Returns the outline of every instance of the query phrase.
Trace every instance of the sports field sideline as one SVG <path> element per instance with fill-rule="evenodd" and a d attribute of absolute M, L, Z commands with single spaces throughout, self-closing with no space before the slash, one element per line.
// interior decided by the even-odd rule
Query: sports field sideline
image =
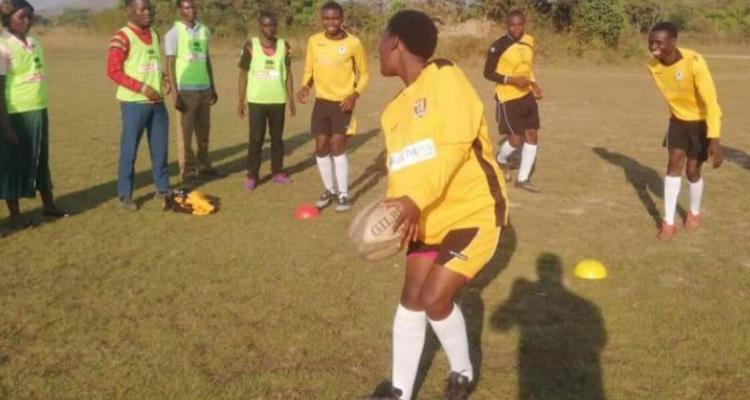
<path fill-rule="evenodd" d="M 76 211 L 76 216 L 19 232 L 6 230 L 6 211 L 0 215 L 0 346 L 0 398 L 271 399 L 356 399 L 387 377 L 390 364 L 390 328 L 402 277 L 402 258 L 373 263 L 361 262 L 348 243 L 345 230 L 353 214 L 326 213 L 316 221 L 295 221 L 291 215 L 297 204 L 313 201 L 320 191 L 308 127 L 309 105 L 286 125 L 287 166 L 294 183 L 290 186 L 261 185 L 249 196 L 242 191 L 248 128 L 236 116 L 237 51 L 227 49 L 213 54 L 220 100 L 213 112 L 212 155 L 216 167 L 230 176 L 201 185 L 198 189 L 220 200 L 220 213 L 202 218 L 164 212 L 152 200 L 147 148 L 140 147 L 136 196 L 144 208 L 138 213 L 121 212 L 114 197 L 120 117 L 104 64 L 106 39 L 43 36 L 49 73 L 52 171 L 60 204 Z M 750 361 L 750 218 L 750 145 L 748 103 L 750 62 L 740 59 L 709 59 L 723 112 L 726 164 L 719 170 L 706 169 L 705 226 L 695 234 L 680 233 L 674 242 L 661 243 L 653 239 L 661 208 L 664 150 L 660 148 L 668 113 L 644 66 L 536 65 L 538 79 L 543 85 L 541 149 L 535 181 L 545 192 L 536 196 L 510 188 L 511 227 L 505 232 L 499 254 L 461 298 L 475 357 L 483 360 L 475 399 L 589 399 L 601 389 L 608 399 L 746 399 L 750 390 L 745 369 Z M 399 81 L 380 78 L 375 67 L 372 84 L 357 106 L 360 133 L 350 144 L 351 188 L 355 210 L 384 192 L 383 144 L 378 123 L 383 106 L 399 91 Z M 432 364 L 418 398 L 432 399 L 441 392 L 448 365 L 443 354 L 426 352 L 423 362 Z M 595 282 L 577 280 L 571 273 L 574 263 L 591 256 L 609 267 L 609 279 Z M 478 64 L 460 62 L 485 101 L 487 119 L 493 120 L 492 85 L 483 79 Z M 295 77 L 301 77 L 300 55 L 295 57 Z M 698 48 L 706 54 L 726 54 L 720 49 Z M 37 203 L 22 200 L 22 208 L 35 208 Z M 38 209 L 31 217 L 45 222 Z"/>

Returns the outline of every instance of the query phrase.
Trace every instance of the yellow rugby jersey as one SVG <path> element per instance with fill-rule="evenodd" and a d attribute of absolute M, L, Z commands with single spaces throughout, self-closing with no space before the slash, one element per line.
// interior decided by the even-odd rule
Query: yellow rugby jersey
<path fill-rule="evenodd" d="M 448 60 L 437 60 L 427 65 L 417 80 L 407 87 L 386 107 L 381 120 L 386 142 L 388 177 L 387 197 L 395 198 L 407 195 L 422 209 L 420 225 L 420 240 L 429 244 L 439 243 L 450 230 L 486 224 L 503 227 L 507 220 L 506 187 L 494 159 L 482 102 L 462 71 Z"/>
<path fill-rule="evenodd" d="M 506 34 L 495 42 L 490 48 L 488 60 L 492 60 L 496 63 L 495 68 L 495 72 L 504 77 L 525 77 L 531 81 L 535 81 L 534 73 L 532 69 L 534 46 L 534 40 L 531 35 L 525 34 L 517 41 L 510 34 Z M 503 83 L 498 83 L 496 87 L 496 96 L 500 101 L 505 102 L 520 98 L 532 92 L 530 87 L 522 89 L 512 85 Z"/>
<path fill-rule="evenodd" d="M 362 94 L 369 80 L 369 73 L 366 56 L 363 45 L 357 37 L 347 33 L 345 38 L 338 40 L 328 39 L 323 32 L 310 37 L 308 41 L 303 83 L 310 87 L 314 84 L 317 98 L 332 101 L 341 101 L 355 92 Z"/>
<path fill-rule="evenodd" d="M 658 87 L 666 99 L 672 116 L 682 121 L 700 121 L 705 120 L 707 125 L 707 137 L 712 138 L 720 138 L 722 112 L 718 103 L 715 86 L 705 59 L 695 51 L 684 48 L 678 48 L 683 58 L 671 66 L 665 66 L 655 59 L 650 60 L 648 67 Z"/>

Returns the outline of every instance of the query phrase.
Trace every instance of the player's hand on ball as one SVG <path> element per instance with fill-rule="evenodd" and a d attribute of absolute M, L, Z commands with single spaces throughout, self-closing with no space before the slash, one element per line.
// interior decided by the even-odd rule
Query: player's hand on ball
<path fill-rule="evenodd" d="M 711 139 L 709 146 L 709 155 L 713 160 L 713 168 L 719 168 L 723 162 L 724 156 L 723 149 L 720 144 L 719 139 Z"/>
<path fill-rule="evenodd" d="M 396 232 L 400 229 L 403 229 L 404 235 L 401 241 L 401 248 L 405 248 L 411 242 L 417 242 L 419 235 L 419 224 L 421 213 L 421 211 L 414 201 L 407 196 L 403 196 L 395 199 L 386 199 L 383 204 L 389 207 L 394 207 L 399 210 L 400 216 L 394 225 L 394 232 Z"/>

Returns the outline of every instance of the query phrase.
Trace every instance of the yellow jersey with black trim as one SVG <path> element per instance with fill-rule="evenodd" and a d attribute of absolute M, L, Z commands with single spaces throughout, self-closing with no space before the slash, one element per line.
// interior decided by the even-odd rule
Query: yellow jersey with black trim
<path fill-rule="evenodd" d="M 369 71 L 365 51 L 361 42 L 357 37 L 347 33 L 343 39 L 335 40 L 327 38 L 324 33 L 316 33 L 308 39 L 305 66 L 303 80 L 303 84 L 309 87 L 314 85 L 317 98 L 332 101 L 341 101 L 356 92 L 361 95 L 369 82 Z"/>
<path fill-rule="evenodd" d="M 683 121 L 706 121 L 707 127 L 707 137 L 712 138 L 720 138 L 722 113 L 718 101 L 716 89 L 706 61 L 699 53 L 687 48 L 677 48 L 682 56 L 680 60 L 668 67 L 655 59 L 650 60 L 648 67 L 658 87 L 667 101 L 671 115 L 676 118 Z"/>
<path fill-rule="evenodd" d="M 421 210 L 420 231 L 419 239 L 425 243 L 440 243 L 449 231 L 464 227 L 475 227 L 479 225 L 502 226 L 506 225 L 508 213 L 506 187 L 494 158 L 482 102 L 464 73 L 449 60 L 436 60 L 427 65 L 416 80 L 407 87 L 386 107 L 381 120 L 386 142 L 388 179 L 387 198 L 409 196 Z"/>
<path fill-rule="evenodd" d="M 534 54 L 534 48 L 535 44 L 534 39 L 531 35 L 525 34 L 518 40 L 514 39 L 510 34 L 506 34 L 496 41 L 491 47 L 489 51 L 490 59 L 497 57 L 495 72 L 500 75 L 506 77 L 524 77 L 535 82 L 535 77 L 532 69 Z M 496 85 L 496 96 L 499 101 L 506 102 L 520 98 L 532 92 L 531 87 L 521 88 L 503 82 Z"/>

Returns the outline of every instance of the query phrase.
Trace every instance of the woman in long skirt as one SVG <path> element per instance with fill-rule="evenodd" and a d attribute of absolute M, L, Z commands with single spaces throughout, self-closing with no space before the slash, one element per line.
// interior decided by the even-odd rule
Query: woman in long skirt
<path fill-rule="evenodd" d="M 0 38 L 0 130 L 2 134 L 0 140 L 0 198 L 5 200 L 10 214 L 13 227 L 19 229 L 32 226 L 33 222 L 22 215 L 19 206 L 19 198 L 34 198 L 38 191 L 42 199 L 44 214 L 55 217 L 64 217 L 70 215 L 69 211 L 57 207 L 54 201 L 49 164 L 47 99 L 43 50 L 38 41 L 28 34 L 34 19 L 34 7 L 25 0 L 3 0 L 0 4 L 0 16 L 5 29 Z"/>

